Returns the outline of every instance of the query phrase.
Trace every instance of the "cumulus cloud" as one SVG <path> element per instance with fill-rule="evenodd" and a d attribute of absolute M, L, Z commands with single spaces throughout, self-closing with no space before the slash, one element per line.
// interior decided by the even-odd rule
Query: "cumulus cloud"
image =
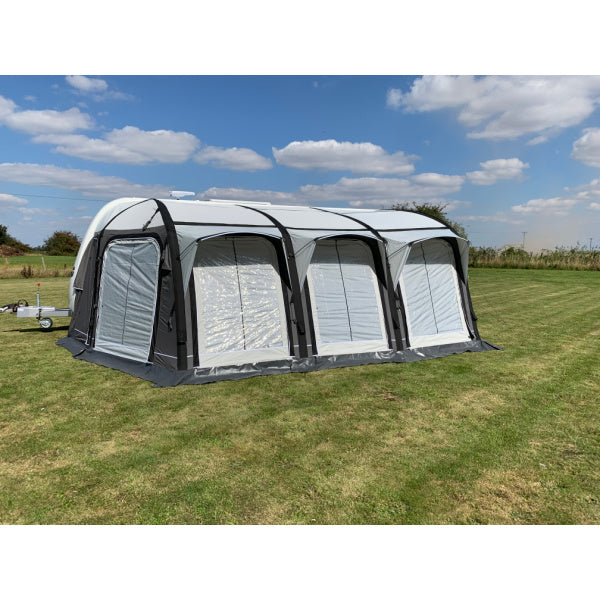
<path fill-rule="evenodd" d="M 280 192 L 268 190 L 252 190 L 241 188 L 224 188 L 212 187 L 197 195 L 197 199 L 202 200 L 220 199 L 225 200 L 240 201 L 269 202 L 273 204 L 297 204 L 301 203 L 292 192 Z"/>
<path fill-rule="evenodd" d="M 413 163 L 417 156 L 407 155 L 400 151 L 393 154 L 386 153 L 384 149 L 377 145 L 367 142 L 362 143 L 340 142 L 333 139 L 317 141 L 296 141 L 292 142 L 282 149 L 273 148 L 273 154 L 277 163 L 287 166 L 304 170 L 320 169 L 329 170 L 346 170 L 357 174 L 386 175 L 407 175 L 414 171 Z"/>
<path fill-rule="evenodd" d="M 600 211 L 600 203 L 595 202 L 591 202 L 588 207 L 589 210 L 598 211 Z"/>
<path fill-rule="evenodd" d="M 593 167 L 600 167 L 600 128 L 589 128 L 584 130 L 583 135 L 574 142 L 571 157 Z"/>
<path fill-rule="evenodd" d="M 107 82 L 101 79 L 93 78 L 81 75 L 70 75 L 65 78 L 68 84 L 82 92 L 102 92 L 108 89 L 108 85 Z"/>
<path fill-rule="evenodd" d="M 209 164 L 214 167 L 218 168 L 243 171 L 255 171 L 264 170 L 272 168 L 272 161 L 262 156 L 253 150 L 246 148 L 224 148 L 212 146 L 205 146 L 194 156 L 194 160 L 199 164 Z"/>
<path fill-rule="evenodd" d="M 0 95 L 0 123 L 4 121 L 8 117 L 16 110 L 17 106 L 13 101 Z"/>
<path fill-rule="evenodd" d="M 566 216 L 570 211 L 580 200 L 570 197 L 556 197 L 548 199 L 533 199 L 521 205 L 516 205 L 511 207 L 512 211 L 525 215 L 528 214 L 537 214 L 557 216 Z"/>
<path fill-rule="evenodd" d="M 101 101 L 110 99 L 125 100 L 129 100 L 134 98 L 129 94 L 109 89 L 108 83 L 104 79 L 90 77 L 81 75 L 70 75 L 65 77 L 66 82 L 73 88 L 72 92 L 82 95 L 86 95 L 97 101 Z"/>
<path fill-rule="evenodd" d="M 116 176 L 107 176 L 91 171 L 58 167 L 53 165 L 44 165 L 28 163 L 0 163 L 0 181 L 7 181 L 20 184 L 44 186 L 77 192 L 87 196 L 106 198 L 116 198 L 120 196 L 129 196 L 150 197 L 155 196 L 168 197 L 169 188 L 161 185 L 145 185 L 137 184 Z"/>
<path fill-rule="evenodd" d="M 387 106 L 409 112 L 424 112 L 445 109 L 459 109 L 458 121 L 471 129 L 467 135 L 472 138 L 499 140 L 515 139 L 528 134 L 538 134 L 530 143 L 541 143 L 564 128 L 579 124 L 595 110 L 600 100 L 600 76 L 488 76 L 482 77 L 445 75 L 416 78 L 408 92 L 396 89 L 389 90 L 387 94 Z"/>
<path fill-rule="evenodd" d="M 128 164 L 146 164 L 151 162 L 172 163 L 182 163 L 189 159 L 200 143 L 194 135 L 184 132 L 177 132 L 166 130 L 144 131 L 132 126 L 127 126 L 121 129 L 115 129 L 107 133 L 101 138 L 89 138 L 83 135 L 43 135 L 35 137 L 33 141 L 37 143 L 44 143 L 57 145 L 54 150 L 59 153 L 80 158 L 102 162 L 112 162 Z"/>
<path fill-rule="evenodd" d="M 525 163 L 517 158 L 512 158 L 508 159 L 495 159 L 479 163 L 483 170 L 470 172 L 466 174 L 467 179 L 473 184 L 478 185 L 494 185 L 498 180 L 515 179 L 520 179 L 523 175 L 523 169 L 528 168 L 530 163 Z"/>
<path fill-rule="evenodd" d="M 79 129 L 90 129 L 94 123 L 92 118 L 87 114 L 82 112 L 77 108 L 72 108 L 65 111 L 47 110 L 19 110 L 16 104 L 11 100 L 0 96 L 0 123 L 14 130 L 21 131 L 32 135 L 43 134 L 49 134 L 70 133 Z"/>
<path fill-rule="evenodd" d="M 464 180 L 464 176 L 437 174 L 439 173 L 420 173 L 422 174 L 415 175 L 410 178 L 411 181 L 422 186 L 428 186 L 434 188 L 444 188 L 445 190 L 452 189 L 456 191 L 461 187 Z"/>
<path fill-rule="evenodd" d="M 320 185 L 305 185 L 292 192 L 276 192 L 268 190 L 247 190 L 239 188 L 212 188 L 199 195 L 200 199 L 216 198 L 252 201 L 266 201 L 274 203 L 312 205 L 333 202 L 345 202 L 355 207 L 366 207 L 385 208 L 399 202 L 419 201 L 442 202 L 451 210 L 469 203 L 449 200 L 443 196 L 460 190 L 463 180 L 461 176 L 451 176 L 432 174 L 425 174 L 427 178 L 418 180 L 419 175 L 412 179 L 366 177 L 360 178 L 341 178 L 337 183 Z"/>

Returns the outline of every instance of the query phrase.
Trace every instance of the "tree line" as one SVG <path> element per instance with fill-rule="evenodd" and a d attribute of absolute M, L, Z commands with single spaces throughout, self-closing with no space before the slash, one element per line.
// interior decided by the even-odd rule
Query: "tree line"
<path fill-rule="evenodd" d="M 18 253 L 22 254 L 34 252 L 44 252 L 49 255 L 58 256 L 75 256 L 79 250 L 80 242 L 78 236 L 69 231 L 56 231 L 49 237 L 44 242 L 40 247 L 33 247 L 20 241 L 8 233 L 8 227 L 0 223 L 0 247 L 5 247 L 14 249 Z"/>

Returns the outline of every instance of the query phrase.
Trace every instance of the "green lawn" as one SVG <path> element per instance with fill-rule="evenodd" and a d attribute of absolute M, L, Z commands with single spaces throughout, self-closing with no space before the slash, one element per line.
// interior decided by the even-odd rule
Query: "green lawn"
<path fill-rule="evenodd" d="M 471 289 L 482 337 L 504 348 L 504 352 L 465 354 L 415 363 L 376 365 L 165 389 L 106 368 L 75 360 L 54 342 L 66 334 L 67 320 L 55 319 L 58 328 L 44 333 L 34 320 L 16 320 L 13 315 L 0 314 L 0 523 L 54 523 L 469 524 L 600 523 L 600 312 L 595 302 L 600 296 L 600 272 L 475 269 L 471 271 Z M 34 302 L 36 285 L 30 280 L 0 280 L 0 305 L 24 297 Z M 41 290 L 43 303 L 67 306 L 67 278 L 43 280 Z"/>
<path fill-rule="evenodd" d="M 40 267 L 42 267 L 42 254 L 29 254 L 27 255 L 10 257 L 6 258 L 0 258 L 0 265 L 17 266 L 30 265 Z M 44 261 L 47 268 L 55 268 L 68 267 L 72 268 L 74 264 L 75 258 L 74 256 L 57 256 L 43 255 Z"/>

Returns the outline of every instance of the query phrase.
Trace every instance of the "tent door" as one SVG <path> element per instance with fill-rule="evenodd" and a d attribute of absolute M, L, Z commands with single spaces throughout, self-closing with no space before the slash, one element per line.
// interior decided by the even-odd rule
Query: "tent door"
<path fill-rule="evenodd" d="M 160 247 L 153 238 L 115 240 L 109 243 L 104 254 L 100 284 L 95 342 L 94 349 L 134 360 L 144 362 L 148 360 L 152 338 L 157 297 L 158 275 L 160 256 Z"/>
<path fill-rule="evenodd" d="M 204 367 L 246 364 L 290 358 L 287 323 L 282 286 L 275 249 L 270 242 L 259 236 L 229 236 L 213 238 L 199 243 L 193 271 L 196 296 L 199 366 Z"/>
<path fill-rule="evenodd" d="M 470 339 L 465 319 L 452 248 L 444 239 L 431 239 L 413 245 L 400 277 L 400 286 L 405 306 L 410 346 L 414 348 L 462 342 Z"/>
<path fill-rule="evenodd" d="M 389 349 L 378 283 L 373 264 L 372 253 L 366 244 L 358 240 L 326 239 L 317 242 L 308 273 L 308 279 L 318 352 L 319 355 L 347 354 L 382 351 Z"/>

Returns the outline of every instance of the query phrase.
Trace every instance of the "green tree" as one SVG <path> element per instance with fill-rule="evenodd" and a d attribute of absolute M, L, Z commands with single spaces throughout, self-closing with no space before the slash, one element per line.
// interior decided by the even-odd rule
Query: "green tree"
<path fill-rule="evenodd" d="M 44 243 L 44 249 L 49 255 L 60 256 L 75 256 L 79 250 L 80 242 L 77 236 L 73 233 L 69 231 L 55 231 Z"/>
<path fill-rule="evenodd" d="M 0 224 L 0 245 L 4 245 L 12 247 L 17 249 L 22 252 L 31 252 L 31 247 L 21 242 L 12 236 L 8 232 L 8 227 L 4 225 Z"/>
<path fill-rule="evenodd" d="M 391 207 L 395 210 L 401 210 L 424 214 L 439 220 L 441 221 L 450 227 L 460 236 L 468 240 L 468 237 L 466 231 L 460 223 L 451 220 L 447 215 L 447 204 L 428 202 L 427 201 L 420 203 L 414 201 L 411 203 L 397 203 Z"/>

